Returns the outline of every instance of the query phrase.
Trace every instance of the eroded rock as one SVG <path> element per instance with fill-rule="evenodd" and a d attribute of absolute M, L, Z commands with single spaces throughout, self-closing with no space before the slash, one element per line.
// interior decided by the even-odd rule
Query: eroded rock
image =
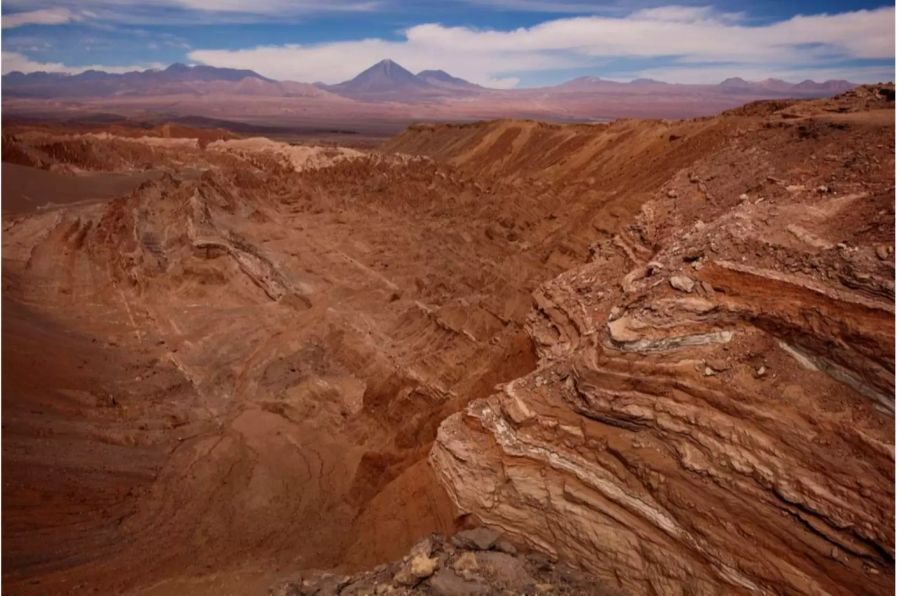
<path fill-rule="evenodd" d="M 738 136 L 724 154 L 690 167 L 705 180 L 710 195 L 737 199 L 692 204 L 665 193 L 678 179 L 667 180 L 627 227 L 656 251 L 649 255 L 636 250 L 623 231 L 591 250 L 602 257 L 560 275 L 535 292 L 537 309 L 530 328 L 541 357 L 535 372 L 505 385 L 515 391 L 516 407 L 508 407 L 510 390 L 476 401 L 441 424 L 430 460 L 459 510 L 549 555 L 571 559 L 599 576 L 614 575 L 618 587 L 635 594 L 802 593 L 887 594 L 894 588 L 894 407 L 893 170 L 878 164 L 894 161 L 866 138 L 875 133 L 882 147 L 893 146 L 893 128 L 885 119 L 877 130 L 858 128 L 851 139 L 813 121 L 835 104 L 822 101 L 783 108 L 810 118 L 816 128 L 815 152 L 851 152 L 867 170 L 840 165 L 824 174 L 810 153 L 749 132 Z M 854 95 L 833 100 L 844 109 L 866 112 L 869 99 Z M 762 180 L 770 182 L 754 202 Z"/>
<path fill-rule="evenodd" d="M 690 293 L 693 291 L 695 284 L 691 278 L 681 275 L 677 275 L 670 277 L 669 282 L 672 287 L 686 293 Z"/>
<path fill-rule="evenodd" d="M 324 595 L 357 596 L 376 594 L 392 594 L 399 595 L 426 594 L 448 596 L 484 596 L 496 594 L 529 594 L 542 593 L 579 595 L 583 594 L 610 595 L 620 594 L 613 584 L 594 577 L 570 565 L 551 561 L 546 555 L 525 550 L 521 552 L 496 530 L 480 527 L 460 532 L 450 541 L 438 536 L 432 536 L 416 544 L 405 558 L 350 576 L 335 576 L 329 573 L 307 572 L 301 580 L 282 582 L 269 591 L 274 596 Z M 507 552 L 486 549 L 505 543 Z"/>
<path fill-rule="evenodd" d="M 496 543 L 500 537 L 499 533 L 488 528 L 480 527 L 459 532 L 453 538 L 453 542 L 456 546 L 470 550 L 490 550 Z"/>

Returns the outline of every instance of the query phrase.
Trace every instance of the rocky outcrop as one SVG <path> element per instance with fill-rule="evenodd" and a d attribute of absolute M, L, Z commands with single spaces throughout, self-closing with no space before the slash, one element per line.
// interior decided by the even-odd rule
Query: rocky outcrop
<path fill-rule="evenodd" d="M 301 577 L 279 583 L 269 591 L 272 596 L 364 596 L 378 594 L 402 596 L 418 594 L 438 596 L 537 595 L 541 594 L 615 596 L 622 592 L 571 566 L 554 564 L 545 555 L 531 551 L 523 553 L 497 532 L 484 528 L 476 528 L 462 531 L 449 540 L 439 535 L 431 535 L 418 542 L 403 559 L 380 565 L 372 570 L 350 575 L 310 571 Z"/>
<path fill-rule="evenodd" d="M 408 155 L 301 147 L 256 140 L 207 142 L 14 129 L 3 142 L 20 165 L 10 175 L 68 177 L 87 169 L 94 183 L 141 171 L 130 191 L 114 199 L 39 196 L 3 217 L 3 297 L 16 325 L 4 328 L 4 451 L 4 586 L 23 594 L 141 591 L 258 590 L 284 569 L 326 569 L 336 576 L 398 558 L 423 536 L 478 523 L 501 529 L 517 546 L 590 571 L 605 586 L 632 593 L 830 592 L 883 593 L 893 582 L 893 105 L 873 89 L 834 102 L 765 103 L 716 118 L 573 125 L 505 121 L 414 128 L 385 147 Z M 397 590 L 485 590 L 473 567 L 520 569 L 490 532 L 459 536 L 455 555 L 416 552 L 376 580 Z M 555 584 L 525 565 L 526 583 L 492 584 L 517 593 Z"/>
<path fill-rule="evenodd" d="M 558 559 L 574 562 L 630 593 L 666 594 L 773 593 L 885 594 L 892 590 L 894 574 L 894 266 L 884 256 L 893 244 L 893 127 L 874 112 L 841 120 L 822 104 L 788 107 L 803 122 L 787 124 L 777 105 L 762 122 L 734 136 L 721 154 L 701 159 L 668 181 L 614 237 L 597 243 L 594 261 L 565 273 L 536 290 L 529 330 L 541 354 L 537 371 L 505 385 L 498 394 L 475 402 L 442 423 L 430 460 L 459 510 Z"/>
<path fill-rule="evenodd" d="M 570 197 L 536 194 L 525 197 L 511 184 L 481 184 L 475 177 L 431 160 L 252 141 L 154 151 L 142 139 L 45 133 L 16 135 L 16 141 L 52 166 L 92 169 L 100 176 L 134 166 L 125 147 L 163 172 L 122 197 L 40 208 L 51 196 L 18 214 L 4 214 L 4 295 L 63 325 L 99 353 L 82 372 L 81 349 L 70 351 L 77 383 L 60 373 L 32 391 L 18 391 L 3 414 L 16 416 L 18 434 L 4 438 L 11 447 L 5 496 L 21 507 L 4 509 L 20 530 L 3 536 L 15 559 L 4 579 L 19 593 L 67 593 L 74 584 L 116 594 L 167 581 L 164 591 L 182 592 L 179 577 L 282 568 L 359 568 L 395 558 L 425 534 L 456 528 L 449 502 L 426 460 L 440 420 L 534 366 L 534 352 L 523 330 L 531 291 L 576 258 L 554 253 L 562 238 L 530 251 L 564 222 L 545 219 L 545 210 L 560 207 Z M 20 385 L 42 380 L 40 348 L 18 337 Z M 113 552 L 92 546 L 80 557 L 54 556 L 46 544 L 124 544 Z M 96 509 L 80 534 L 61 521 L 100 499 L 112 505 Z M 68 421 L 74 419 L 86 454 L 73 461 Z M 91 387 L 98 399 L 57 399 L 72 387 Z M 145 474 L 130 476 L 127 461 L 150 460 Z M 85 470 L 115 470 L 85 488 Z M 80 491 L 44 481 L 43 475 L 64 478 Z"/>

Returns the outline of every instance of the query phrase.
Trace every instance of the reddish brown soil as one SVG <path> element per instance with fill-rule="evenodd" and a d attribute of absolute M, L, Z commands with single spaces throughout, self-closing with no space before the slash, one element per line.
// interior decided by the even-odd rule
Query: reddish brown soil
<path fill-rule="evenodd" d="M 690 268 L 672 249 L 708 245 L 691 230 L 697 220 L 742 216 L 741 192 L 773 199 L 751 214 L 755 232 L 722 247 L 721 260 L 748 255 L 755 266 L 783 266 L 784 254 L 762 246 L 801 243 L 806 256 L 791 266 L 819 268 L 857 294 L 884 301 L 888 263 L 872 255 L 893 246 L 891 127 L 894 107 L 866 88 L 854 97 L 823 102 L 765 103 L 708 119 L 624 121 L 598 125 L 557 125 L 528 121 L 416 126 L 373 152 L 298 147 L 255 140 L 197 142 L 175 130 L 164 138 L 40 126 L 4 132 L 4 161 L 32 169 L 11 168 L 14 175 L 68 177 L 73 188 L 54 194 L 48 178 L 34 204 L 77 202 L 27 213 L 4 208 L 3 261 L 4 555 L 4 587 L 17 593 L 252 593 L 305 569 L 354 571 L 399 557 L 430 531 L 451 534 L 479 509 L 458 510 L 460 487 L 438 475 L 428 458 L 442 423 L 471 403 L 594 340 L 608 313 L 590 310 L 594 300 L 608 310 L 629 284 L 652 284 L 642 273 L 655 255 Z M 540 465 L 499 456 L 488 475 L 477 454 L 494 457 L 499 448 L 471 422 L 471 477 L 475 494 L 483 478 L 506 475 L 504 498 L 520 473 L 557 478 Z M 549 545 L 539 499 L 522 493 L 531 522 L 512 519 L 511 534 Z M 108 184 L 112 176 L 153 178 L 118 196 L 80 190 L 83 179 Z M 816 244 L 865 246 L 864 276 L 852 276 L 850 265 Z M 884 353 L 885 330 L 865 336 L 866 355 L 892 371 L 893 355 Z M 754 287 L 745 278 L 710 267 L 701 278 L 715 286 Z M 773 341 L 740 345 L 768 363 L 786 360 Z M 535 398 L 543 413 L 579 423 L 577 414 L 551 399 Z M 653 322 L 668 311 L 648 302 L 663 290 L 641 287 L 649 305 L 632 307 Z M 658 464 L 655 479 L 671 472 L 662 439 L 647 457 Z M 804 537 L 791 534 L 785 556 L 805 558 Z M 627 423 L 608 432 L 623 450 L 631 443 Z M 641 384 L 609 374 L 610 385 L 629 392 Z M 666 561 L 666 537 L 652 534 L 658 560 Z M 806 386 L 833 391 L 835 381 L 811 377 Z M 772 310 L 772 327 L 802 316 Z M 867 197 L 845 203 L 819 201 L 864 191 Z M 894 379 L 873 374 L 866 378 L 883 391 Z M 596 571 L 574 551 L 558 553 Z M 857 577 L 834 572 L 835 586 Z M 871 455 L 871 467 L 882 470 L 883 456 Z M 754 545 L 768 537 L 753 527 Z M 600 435 L 598 419 L 584 424 Z M 878 499 L 888 493 L 876 480 Z"/>
<path fill-rule="evenodd" d="M 4 162 L 2 168 L 3 212 L 8 213 L 23 213 L 67 204 L 98 200 L 106 200 L 127 193 L 145 181 L 161 176 L 160 172 L 150 170 L 131 173 L 87 173 L 75 176 Z"/>

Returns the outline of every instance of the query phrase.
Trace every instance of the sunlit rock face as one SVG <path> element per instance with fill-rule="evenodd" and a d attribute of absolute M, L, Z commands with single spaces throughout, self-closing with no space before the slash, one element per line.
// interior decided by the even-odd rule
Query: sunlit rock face
<path fill-rule="evenodd" d="M 593 261 L 550 280 L 534 293 L 529 329 L 540 356 L 538 369 L 442 422 L 430 460 L 459 510 L 561 559 L 574 561 L 631 593 L 671 594 L 768 593 L 887 594 L 894 581 L 894 398 L 893 129 L 884 112 L 861 104 L 862 93 L 844 98 L 847 115 L 835 116 L 833 103 L 820 102 L 767 111 L 764 104 L 730 116 L 744 120 L 716 155 L 705 155 L 666 182 L 636 216 L 595 247 Z"/>

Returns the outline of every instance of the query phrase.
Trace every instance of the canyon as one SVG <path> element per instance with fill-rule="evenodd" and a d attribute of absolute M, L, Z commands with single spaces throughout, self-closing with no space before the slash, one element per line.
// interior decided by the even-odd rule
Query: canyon
<path fill-rule="evenodd" d="M 133 125 L 18 120 L 3 126 L 3 529 L 4 587 L 15 593 L 266 593 L 536 593 L 659 594 L 784 593 L 889 594 L 894 585 L 894 86 L 868 84 L 825 98 L 755 100 L 717 114 L 673 120 L 623 118 L 601 123 L 564 123 L 517 119 L 413 124 L 378 145 L 289 142 L 182 122 Z M 496 533 L 487 545 L 459 539 L 475 528 Z M 515 568 L 515 578 L 474 571 Z"/>

